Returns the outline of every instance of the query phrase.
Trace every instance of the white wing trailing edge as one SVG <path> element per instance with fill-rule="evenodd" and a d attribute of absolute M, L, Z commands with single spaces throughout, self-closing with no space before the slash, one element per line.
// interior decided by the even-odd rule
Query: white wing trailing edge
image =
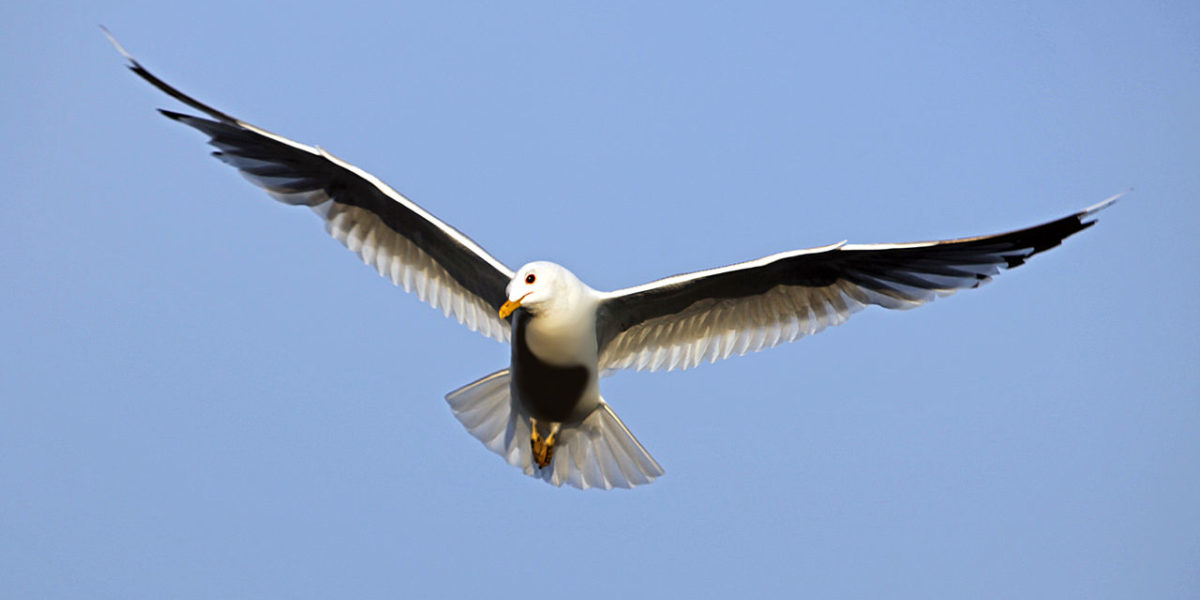
<path fill-rule="evenodd" d="M 648 284 L 604 294 L 596 317 L 601 370 L 630 369 L 643 370 L 684 369 L 792 341 L 846 321 L 852 314 L 872 304 L 892 309 L 910 309 L 962 289 L 978 287 L 1003 270 L 1021 265 L 1032 256 L 1060 244 L 1066 238 L 1091 226 L 1095 221 L 1084 220 L 1116 201 L 1120 194 L 1070 216 L 1025 229 L 1000 234 L 941 241 L 894 244 L 839 244 L 779 254 L 735 265 L 671 277 Z"/>
<path fill-rule="evenodd" d="M 281 202 L 310 207 L 324 219 L 327 231 L 391 281 L 469 327 L 501 342 L 510 339 L 510 324 L 496 313 L 505 300 L 505 288 L 514 272 L 481 248 L 477 243 L 413 203 L 369 173 L 339 159 L 318 147 L 308 146 L 234 118 L 179 91 L 145 69 L 105 31 L 112 43 L 128 61 L 130 70 L 166 94 L 212 118 L 205 118 L 164 110 L 160 113 L 209 135 L 214 157 L 236 168 L 247 179 Z"/>

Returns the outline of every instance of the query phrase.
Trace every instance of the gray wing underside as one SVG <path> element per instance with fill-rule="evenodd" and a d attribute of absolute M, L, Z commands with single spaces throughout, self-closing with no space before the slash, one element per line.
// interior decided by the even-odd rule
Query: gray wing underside
<path fill-rule="evenodd" d="M 211 117 L 207 118 L 161 110 L 162 115 L 206 133 L 217 150 L 212 155 L 237 169 L 247 179 L 284 204 L 307 206 L 323 219 L 328 233 L 355 253 L 380 274 L 475 331 L 503 342 L 509 339 L 511 326 L 496 313 L 505 300 L 505 288 L 514 273 L 466 236 L 433 216 L 375 177 L 317 147 L 308 146 L 267 131 L 223 113 L 179 91 L 142 67 L 109 36 L 111 41 L 129 62 L 130 70 L 160 90 Z"/>
<path fill-rule="evenodd" d="M 792 341 L 845 322 L 852 314 L 872 304 L 891 309 L 910 309 L 962 289 L 979 287 L 1001 271 L 1024 264 L 1029 257 L 1056 246 L 1066 238 L 1095 224 L 1085 219 L 1116 201 L 1118 195 L 1070 216 L 1025 229 L 994 235 L 941 241 L 900 244 L 841 244 L 780 254 L 727 267 L 672 277 L 603 295 L 597 317 L 601 369 L 671 370 L 684 369 Z"/>

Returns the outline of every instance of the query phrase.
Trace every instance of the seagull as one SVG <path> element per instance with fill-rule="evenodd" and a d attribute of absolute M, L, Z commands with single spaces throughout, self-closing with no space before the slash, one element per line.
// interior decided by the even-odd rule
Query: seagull
<path fill-rule="evenodd" d="M 1012 232 L 948 240 L 891 244 L 850 244 L 844 241 L 821 247 L 784 252 L 727 266 L 673 276 L 615 291 L 595 291 L 562 265 L 544 261 L 531 262 L 514 271 L 462 233 L 430 214 L 376 177 L 316 146 L 306 145 L 235 118 L 181 92 L 145 69 L 104 29 L 106 35 L 137 76 L 206 117 L 159 109 L 162 115 L 207 134 L 215 156 L 283 204 L 308 207 L 323 220 L 327 232 L 385 277 L 474 331 L 511 345 L 510 365 L 445 395 L 454 417 L 485 446 L 528 475 L 556 486 L 609 489 L 649 484 L 665 472 L 601 397 L 599 377 L 621 369 L 654 371 L 684 369 L 789 342 L 845 322 L 852 314 L 870 305 L 907 310 L 958 290 L 978 287 L 1003 270 L 1014 268 L 1095 223 L 1091 216 L 1115 202 L 1121 193 L 1066 217 Z"/>

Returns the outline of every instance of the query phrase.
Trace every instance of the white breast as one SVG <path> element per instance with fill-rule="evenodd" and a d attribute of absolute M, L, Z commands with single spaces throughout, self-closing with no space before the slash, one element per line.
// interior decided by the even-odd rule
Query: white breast
<path fill-rule="evenodd" d="M 558 366 L 583 365 L 594 371 L 598 360 L 595 324 L 595 302 L 577 302 L 567 310 L 556 311 L 538 315 L 530 320 L 526 329 L 526 341 L 531 352 L 544 362 Z"/>

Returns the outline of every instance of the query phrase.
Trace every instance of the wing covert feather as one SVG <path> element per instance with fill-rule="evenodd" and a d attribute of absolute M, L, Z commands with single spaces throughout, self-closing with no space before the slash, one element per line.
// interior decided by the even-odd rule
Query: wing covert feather
<path fill-rule="evenodd" d="M 386 278 L 474 330 L 504 342 L 510 337 L 509 324 L 495 313 L 505 300 L 505 288 L 514 272 L 481 248 L 478 244 L 424 210 L 370 174 L 316 147 L 308 146 L 251 125 L 196 100 L 159 79 L 134 60 L 110 35 L 110 39 L 129 62 L 129 69 L 156 88 L 212 118 L 204 118 L 160 109 L 164 116 L 194 128 L 209 136 L 215 157 L 237 169 L 244 177 L 282 203 L 311 207 L 325 221 L 326 230 Z"/>
<path fill-rule="evenodd" d="M 1114 203 L 1120 194 L 1072 215 L 1032 227 L 1001 234 L 932 242 L 854 245 L 841 243 L 814 249 L 783 253 L 726 267 L 670 277 L 652 283 L 604 294 L 596 317 L 601 370 L 629 368 L 639 370 L 684 369 L 792 341 L 842 323 L 854 313 L 872 304 L 891 309 L 910 309 L 962 289 L 978 287 L 1003 270 L 1017 267 L 1034 255 L 1059 245 L 1064 239 L 1095 224 L 1084 219 Z"/>

